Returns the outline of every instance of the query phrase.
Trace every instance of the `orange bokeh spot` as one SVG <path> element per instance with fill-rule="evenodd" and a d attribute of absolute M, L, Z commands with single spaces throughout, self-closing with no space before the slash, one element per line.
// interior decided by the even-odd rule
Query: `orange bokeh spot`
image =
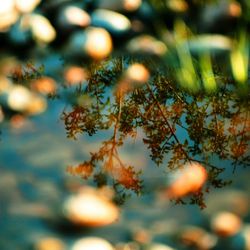
<path fill-rule="evenodd" d="M 113 46 L 112 41 L 111 35 L 104 29 L 102 28 L 88 28 L 86 31 L 87 37 L 84 49 L 88 55 L 94 59 L 99 60 L 106 58 L 112 51 Z"/>
<path fill-rule="evenodd" d="M 82 83 L 83 82 L 88 78 L 88 74 L 86 70 L 84 68 L 76 66 L 71 66 L 67 68 L 64 73 L 64 77 L 66 81 L 69 85 L 73 85 Z"/>
<path fill-rule="evenodd" d="M 176 173 L 175 179 L 171 184 L 167 190 L 167 196 L 170 198 L 180 198 L 187 195 L 191 193 L 194 193 L 200 190 L 206 181 L 207 179 L 207 172 L 205 168 L 200 164 L 195 162 L 193 162 L 184 166 L 184 168 L 180 170 Z"/>
<path fill-rule="evenodd" d="M 32 82 L 31 86 L 33 90 L 34 90 L 40 93 L 45 94 L 51 94 L 55 92 L 56 90 L 56 83 L 52 78 L 48 77 L 43 77 L 41 78 L 36 80 Z"/>
<path fill-rule="evenodd" d="M 119 217 L 119 211 L 117 207 L 109 198 L 104 196 L 103 193 L 99 193 L 98 190 L 92 189 L 85 189 L 80 190 L 79 194 L 72 196 L 65 202 L 64 207 L 64 211 L 66 218 L 75 224 L 92 227 L 98 227 L 108 225 L 115 222 Z"/>
<path fill-rule="evenodd" d="M 242 226 L 242 222 L 240 218 L 236 215 L 232 213 L 228 212 L 221 212 L 214 217 L 211 222 L 211 227 L 214 232 L 218 235 L 222 237 L 228 237 L 236 234 L 237 233 L 238 233 Z"/>

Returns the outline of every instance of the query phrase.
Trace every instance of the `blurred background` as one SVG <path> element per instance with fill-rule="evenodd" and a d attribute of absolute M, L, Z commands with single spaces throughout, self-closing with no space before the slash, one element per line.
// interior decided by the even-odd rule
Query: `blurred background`
<path fill-rule="evenodd" d="M 231 162 L 216 162 L 226 168 L 224 175 L 226 179 L 233 179 L 233 184 L 220 190 L 213 190 L 206 195 L 206 207 L 203 211 L 197 206 L 176 204 L 169 201 L 159 187 L 166 185 L 166 176 L 152 162 L 142 142 L 130 143 L 122 149 L 121 154 L 124 161 L 139 166 L 144 170 L 146 193 L 141 196 L 132 195 L 121 207 L 113 202 L 114 193 L 110 187 L 98 189 L 76 176 L 71 175 L 65 170 L 68 165 L 77 164 L 98 148 L 101 142 L 110 132 L 98 133 L 93 137 L 81 136 L 76 140 L 68 140 L 60 114 L 74 102 L 82 102 L 74 96 L 75 89 L 86 82 L 90 74 L 88 65 L 100 62 L 114 56 L 135 56 L 147 61 L 149 57 L 155 68 L 174 67 L 176 84 L 189 92 L 196 93 L 202 89 L 209 94 L 219 91 L 219 76 L 212 66 L 214 62 L 234 82 L 236 87 L 246 93 L 249 89 L 249 40 L 250 2 L 246 0 L 233 1 L 227 0 L 216 1 L 182 0 L 29 0 L 0 0 L 0 206 L 0 249 L 7 250 L 32 249 L 37 250 L 129 250 L 214 249 L 250 250 L 250 197 L 249 168 L 239 169 L 232 175 Z M 147 81 L 149 72 L 140 65 L 135 69 L 126 72 L 129 78 L 136 81 Z M 198 74 L 195 68 L 198 64 L 201 70 Z M 201 76 L 202 82 L 198 81 Z"/>

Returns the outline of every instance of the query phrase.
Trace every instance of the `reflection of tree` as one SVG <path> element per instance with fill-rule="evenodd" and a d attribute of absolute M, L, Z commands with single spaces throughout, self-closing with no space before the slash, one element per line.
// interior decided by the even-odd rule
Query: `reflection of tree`
<path fill-rule="evenodd" d="M 218 158 L 225 161 L 229 159 L 232 163 L 232 170 L 241 165 L 246 166 L 250 164 L 249 147 L 248 142 L 250 137 L 249 102 L 248 96 L 240 96 L 234 87 L 232 80 L 220 75 L 220 90 L 208 95 L 201 91 L 195 94 L 191 94 L 177 87 L 174 79 L 169 72 L 165 73 L 159 70 L 150 69 L 151 78 L 143 84 L 133 83 L 127 83 L 130 87 L 124 88 L 122 92 L 120 86 L 124 86 L 124 72 L 127 64 L 133 64 L 132 59 L 125 64 L 122 59 L 111 59 L 104 62 L 91 66 L 91 74 L 87 84 L 78 89 L 78 95 L 89 96 L 92 100 L 84 105 L 73 105 L 71 111 L 64 112 L 62 116 L 69 137 L 76 138 L 77 134 L 86 132 L 91 135 L 100 130 L 113 129 L 113 134 L 110 139 L 105 141 L 97 152 L 91 153 L 90 160 L 73 167 L 68 168 L 69 172 L 87 178 L 93 176 L 98 185 L 107 184 L 112 178 L 117 191 L 122 189 L 123 196 L 126 190 L 132 190 L 139 194 L 142 188 L 142 181 L 132 166 L 127 166 L 119 157 L 118 149 L 123 145 L 126 138 L 131 137 L 136 138 L 137 130 L 142 129 L 144 133 L 143 143 L 149 148 L 151 159 L 158 165 L 162 165 L 167 158 L 167 168 L 174 170 L 181 168 L 185 163 L 196 161 L 206 167 L 208 175 L 207 191 L 211 186 L 219 188 L 229 183 L 219 177 L 225 168 L 213 165 L 213 159 Z M 202 190 L 192 195 L 191 202 L 203 206 Z M 185 131 L 188 136 L 183 140 L 177 135 Z"/>
<path fill-rule="evenodd" d="M 32 59 L 35 63 L 26 63 L 25 67 L 17 66 L 12 72 L 0 69 L 0 79 L 6 82 L 7 87 L 0 87 L 4 94 L 0 93 L 0 121 L 10 113 L 20 113 L 25 116 L 42 113 L 46 109 L 45 93 L 55 98 L 61 96 L 61 89 L 72 102 L 72 109 L 64 111 L 62 115 L 68 137 L 76 139 L 78 134 L 85 133 L 91 136 L 100 131 L 114 129 L 111 138 L 105 141 L 97 152 L 91 153 L 89 161 L 81 163 L 77 166 L 69 166 L 68 171 L 86 179 L 93 178 L 100 185 L 113 183 L 116 190 L 123 197 L 131 191 L 138 193 L 143 189 L 143 183 L 134 167 L 126 164 L 120 157 L 119 149 L 128 137 L 137 138 L 137 132 L 142 130 L 144 134 L 143 142 L 148 149 L 152 160 L 158 165 L 166 164 L 170 171 L 178 170 L 186 164 L 195 161 L 206 167 L 208 174 L 207 187 L 221 187 L 227 184 L 221 177 L 224 167 L 214 166 L 215 158 L 232 162 L 232 171 L 238 166 L 249 166 L 249 39 L 248 35 L 249 23 L 249 1 L 245 0 L 232 1 L 156 0 L 130 1 L 116 0 L 104 1 L 35 1 L 30 5 L 24 1 L 20 6 L 15 4 L 1 4 L 3 17 L 0 21 L 0 29 L 4 52 L 14 56 L 13 65 L 25 64 L 25 60 Z M 46 70 L 36 67 L 43 61 L 49 63 L 53 54 L 60 55 L 65 65 Z M 202 192 L 196 192 L 190 201 L 202 205 Z M 67 86 L 81 82 L 74 94 Z M 66 79 L 65 91 L 58 85 Z M 14 105 L 5 100 L 12 94 Z M 185 140 L 178 135 L 186 135 Z"/>

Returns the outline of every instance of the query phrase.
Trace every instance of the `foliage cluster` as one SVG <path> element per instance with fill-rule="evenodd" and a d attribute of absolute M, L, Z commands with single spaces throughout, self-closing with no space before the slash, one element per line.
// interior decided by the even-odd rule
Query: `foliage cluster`
<path fill-rule="evenodd" d="M 144 65 L 150 70 L 150 78 L 145 84 L 135 84 L 133 88 L 123 91 L 119 91 L 119 83 L 121 86 L 124 72 L 130 65 L 141 60 L 134 58 L 116 57 L 101 62 L 91 64 L 90 69 L 91 73 L 87 82 L 78 89 L 78 96 L 88 97 L 89 103 L 73 104 L 72 109 L 62 114 L 68 137 L 76 139 L 78 134 L 87 133 L 92 136 L 96 131 L 113 129 L 112 136 L 103 142 L 99 150 L 90 154 L 90 159 L 76 166 L 68 166 L 68 172 L 78 175 L 86 179 L 92 177 L 99 186 L 113 183 L 115 190 L 124 198 L 129 191 L 133 191 L 139 194 L 143 191 L 143 182 L 133 166 L 127 166 L 119 156 L 119 148 L 123 146 L 127 137 L 136 138 L 138 130 L 143 131 L 143 142 L 148 149 L 152 160 L 158 165 L 173 171 L 180 168 L 186 163 L 196 161 L 206 167 L 209 177 L 205 188 L 192 195 L 189 201 L 204 208 L 203 192 L 208 191 L 210 187 L 219 188 L 231 183 L 222 179 L 219 175 L 226 169 L 221 166 L 216 166 L 212 164 L 216 157 L 222 160 L 231 162 L 233 172 L 239 165 L 250 166 L 249 146 L 250 132 L 249 96 L 241 96 L 235 89 L 236 84 L 231 78 L 221 73 L 218 77 L 219 90 L 209 94 L 202 90 L 195 94 L 191 94 L 179 87 L 172 75 L 171 70 L 165 71 L 149 66 L 158 64 L 153 62 Z M 179 134 L 187 134 L 186 138 L 180 137 Z M 185 202 L 183 199 L 177 202 Z"/>

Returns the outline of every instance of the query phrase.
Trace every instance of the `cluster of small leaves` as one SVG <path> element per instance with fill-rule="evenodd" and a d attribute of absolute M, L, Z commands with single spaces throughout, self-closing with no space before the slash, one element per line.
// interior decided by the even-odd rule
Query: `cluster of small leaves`
<path fill-rule="evenodd" d="M 37 67 L 32 62 L 28 62 L 25 64 L 16 66 L 9 76 L 13 83 L 18 84 L 27 84 L 29 87 L 30 81 L 41 78 L 43 76 L 44 72 L 44 65 L 39 65 L 41 66 Z"/>
<path fill-rule="evenodd" d="M 106 94 L 111 88 L 117 80 L 122 72 L 121 67 L 121 60 L 117 59 L 112 65 L 110 61 L 105 61 L 100 64 L 94 63 L 89 65 L 90 76 L 88 80 L 88 84 L 76 89 L 73 102 L 74 104 L 72 111 L 63 111 L 61 118 L 64 122 L 68 137 L 76 139 L 77 134 L 80 134 L 85 132 L 91 135 L 95 134 L 99 130 L 107 129 L 111 126 L 113 122 L 112 113 L 107 110 L 110 106 L 110 97 Z M 76 100 L 80 99 L 80 101 Z"/>
<path fill-rule="evenodd" d="M 86 177 L 85 170 L 82 166 L 92 166 L 96 169 L 92 174 L 98 182 L 97 176 L 108 176 L 114 179 L 114 186 L 122 186 L 124 191 L 129 190 L 137 193 L 141 192 L 142 182 L 139 178 L 137 173 L 132 166 L 126 166 L 121 160 L 118 153 L 118 148 L 122 146 L 128 136 L 135 135 L 139 127 L 144 133 L 143 142 L 150 152 L 151 159 L 158 165 L 167 164 L 167 168 L 173 170 L 177 169 L 187 162 L 196 161 L 205 166 L 209 175 L 207 186 L 207 190 L 211 187 L 221 188 L 231 182 L 222 180 L 219 175 L 225 170 L 220 166 L 215 166 L 210 163 L 217 157 L 222 160 L 230 160 L 235 166 L 242 165 L 250 165 L 249 148 L 250 131 L 249 126 L 250 121 L 249 112 L 250 101 L 249 97 L 241 98 L 231 83 L 221 78 L 221 87 L 217 92 L 207 95 L 203 92 L 193 95 L 180 89 L 173 78 L 170 79 L 168 72 L 151 69 L 151 79 L 144 84 L 127 91 L 118 96 L 113 89 L 114 83 L 118 84 L 123 71 L 125 63 L 120 59 L 111 59 L 97 66 L 97 70 L 93 70 L 86 87 L 80 95 L 87 95 L 94 100 L 90 106 L 74 106 L 73 110 L 63 116 L 68 135 L 75 137 L 77 133 L 87 132 L 90 136 L 98 130 L 113 129 L 114 133 L 110 139 L 104 142 L 101 148 L 95 153 L 91 153 L 91 158 L 88 162 L 70 169 L 73 174 L 77 173 Z M 198 204 L 201 208 L 205 207 L 203 191 L 201 189 L 198 194 L 193 194 L 189 203 Z M 180 132 L 187 135 L 185 139 L 179 137 Z M 125 64 L 131 64 L 128 60 Z M 107 184 L 107 179 L 103 183 Z M 179 200 L 184 203 L 184 200 Z"/>

